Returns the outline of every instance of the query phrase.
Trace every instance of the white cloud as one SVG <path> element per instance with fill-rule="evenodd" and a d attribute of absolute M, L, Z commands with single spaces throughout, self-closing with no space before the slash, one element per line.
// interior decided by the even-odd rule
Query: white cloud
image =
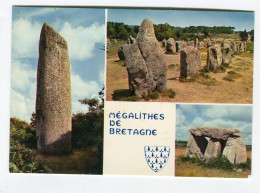
<path fill-rule="evenodd" d="M 104 72 L 105 71 L 100 71 L 99 76 L 99 80 L 102 84 L 106 84 L 104 82 L 104 77 L 105 79 L 104 75 L 105 77 Z"/>
<path fill-rule="evenodd" d="M 213 119 L 220 118 L 226 119 L 239 120 L 250 121 L 252 118 L 252 108 L 250 108 L 247 106 L 212 106 L 209 108 L 205 109 L 205 111 L 203 111 L 203 115 L 208 117 L 211 118 L 215 118 Z"/>
<path fill-rule="evenodd" d="M 80 77 L 81 76 L 73 74 L 71 75 L 72 93 L 72 98 L 82 99 L 88 97 L 92 97 L 97 96 L 98 92 L 99 92 L 100 88 L 97 82 L 93 81 L 84 82 Z"/>
<path fill-rule="evenodd" d="M 82 60 L 90 58 L 94 56 L 93 51 L 96 43 L 104 43 L 105 30 L 105 26 L 97 23 L 93 23 L 90 27 L 85 28 L 80 26 L 75 28 L 73 28 L 71 24 L 67 22 L 65 22 L 65 23 L 60 32 L 60 33 L 66 40 L 68 44 L 70 59 L 77 60 Z"/>
<path fill-rule="evenodd" d="M 33 11 L 26 13 L 23 14 L 24 18 L 29 19 L 36 16 L 43 16 L 43 15 L 51 13 L 56 11 L 56 8 L 44 8 L 40 9 L 36 9 L 35 11 Z"/>
<path fill-rule="evenodd" d="M 24 91 L 31 87 L 32 86 L 35 88 L 34 84 L 32 82 L 32 78 L 35 82 L 36 76 L 36 71 L 31 69 L 27 64 L 22 63 L 18 61 L 14 61 L 16 62 L 12 62 L 11 80 L 12 89 L 13 88 L 19 89 Z M 29 93 L 32 94 L 34 93 Z"/>
<path fill-rule="evenodd" d="M 26 97 L 13 89 L 11 89 L 11 112 L 11 117 L 16 117 L 22 120 L 24 120 L 29 122 L 31 117 L 32 112 L 36 111 L 35 110 L 35 100 L 31 99 L 28 97 Z"/>
<path fill-rule="evenodd" d="M 21 18 L 19 19 L 18 19 L 13 22 L 12 33 L 12 52 L 13 56 L 11 57 L 20 57 L 24 58 L 29 57 L 37 57 L 38 55 L 38 45 L 40 34 L 41 26 L 38 22 L 32 23 L 25 19 Z"/>

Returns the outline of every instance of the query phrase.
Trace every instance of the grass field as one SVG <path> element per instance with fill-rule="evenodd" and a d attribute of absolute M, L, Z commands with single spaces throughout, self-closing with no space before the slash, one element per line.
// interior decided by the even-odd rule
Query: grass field
<path fill-rule="evenodd" d="M 253 43 L 247 43 L 248 51 L 244 53 L 240 53 L 231 58 L 232 60 L 228 67 L 224 71 L 216 73 L 210 72 L 198 77 L 195 81 L 180 81 L 180 53 L 172 54 L 165 54 L 168 63 L 167 80 L 168 87 L 175 91 L 176 95 L 174 98 L 159 96 L 159 98 L 150 100 L 151 101 L 166 102 L 191 102 L 214 103 L 233 103 L 252 104 L 253 84 Z M 123 61 L 120 61 L 117 55 L 117 51 L 120 46 L 127 43 L 124 41 L 119 41 L 115 44 L 113 42 L 110 50 L 107 54 L 107 59 L 106 94 L 106 100 L 111 101 L 115 99 L 113 96 L 117 93 L 122 93 L 129 94 L 128 78 L 128 74 Z M 201 49 L 202 60 L 201 69 L 203 69 L 206 65 L 207 53 L 207 49 Z M 230 76 L 230 70 L 240 75 L 235 78 Z M 146 101 L 143 99 L 139 99 L 139 101 Z M 161 47 L 164 51 L 165 48 Z"/>
<path fill-rule="evenodd" d="M 175 176 L 190 177 L 213 177 L 232 178 L 247 178 L 250 174 L 251 176 L 251 170 L 247 169 L 243 169 L 242 172 L 238 172 L 235 170 L 230 170 L 232 171 L 227 170 L 210 168 L 207 168 L 197 163 L 184 162 L 181 159 L 185 153 L 186 149 L 185 147 L 176 147 L 175 154 Z M 251 160 L 251 151 L 250 147 L 247 151 L 247 155 L 250 160 Z"/>
<path fill-rule="evenodd" d="M 82 149 L 78 150 L 74 150 L 73 153 L 64 155 L 54 155 L 38 154 L 35 159 L 36 161 L 45 163 L 52 171 L 52 173 L 61 174 L 102 174 L 103 162 L 99 157 L 95 151 L 97 149 L 94 147 L 89 147 Z"/>

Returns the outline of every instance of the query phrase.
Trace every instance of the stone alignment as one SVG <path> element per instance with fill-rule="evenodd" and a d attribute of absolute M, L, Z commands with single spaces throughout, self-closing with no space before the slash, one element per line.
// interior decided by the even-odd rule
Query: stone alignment
<path fill-rule="evenodd" d="M 169 38 L 166 43 L 166 49 L 167 53 L 175 53 L 176 51 L 176 43 L 174 39 L 173 38 Z"/>
<path fill-rule="evenodd" d="M 191 134 L 188 142 L 185 157 L 189 157 L 192 158 L 197 157 L 204 161 L 209 162 L 216 158 L 220 155 L 225 157 L 233 164 L 245 163 L 247 160 L 246 146 L 241 138 L 242 135 L 240 131 L 236 129 L 215 128 L 207 127 L 201 127 L 197 128 L 193 128 L 189 130 Z M 210 138 L 208 143 L 206 137 Z"/>
<path fill-rule="evenodd" d="M 71 151 L 71 93 L 70 70 L 70 66 L 67 42 L 50 26 L 45 22 L 41 30 L 39 45 L 39 56 L 37 74 L 37 85 L 36 108 L 36 123 L 37 145 L 38 151 L 41 153 L 62 153 Z"/>
<path fill-rule="evenodd" d="M 223 43 L 222 54 L 222 64 L 226 64 L 228 65 L 231 61 L 232 52 L 231 45 L 229 43 L 225 42 Z"/>
<path fill-rule="evenodd" d="M 188 76 L 195 75 L 198 71 L 200 69 L 201 63 L 201 54 L 199 50 L 198 49 L 191 46 L 189 46 L 186 48 L 181 50 L 180 55 L 180 63 L 181 67 L 180 76 L 187 78 Z"/>
<path fill-rule="evenodd" d="M 151 20 L 145 19 L 140 26 L 138 34 L 135 42 L 124 47 L 125 60 L 126 66 L 128 73 L 129 84 L 129 88 L 136 96 L 141 97 L 146 95 L 154 91 L 163 92 L 167 90 L 167 80 L 166 76 L 167 70 L 167 63 L 166 58 L 162 50 L 160 45 L 155 36 L 153 24 Z"/>
<path fill-rule="evenodd" d="M 222 65 L 222 53 L 221 48 L 218 44 L 214 44 L 214 45 L 209 47 L 208 49 L 207 56 L 207 68 L 212 71 L 216 70 L 218 67 Z"/>

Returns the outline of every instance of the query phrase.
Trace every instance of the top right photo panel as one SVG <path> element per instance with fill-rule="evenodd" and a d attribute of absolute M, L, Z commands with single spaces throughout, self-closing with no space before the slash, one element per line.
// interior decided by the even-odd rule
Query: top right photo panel
<path fill-rule="evenodd" d="M 188 10 L 158 9 L 107 9 L 106 77 L 106 101 L 115 101 L 165 102 L 194 103 L 228 103 L 249 104 L 253 104 L 253 75 L 254 41 L 254 12 L 244 11 Z"/>

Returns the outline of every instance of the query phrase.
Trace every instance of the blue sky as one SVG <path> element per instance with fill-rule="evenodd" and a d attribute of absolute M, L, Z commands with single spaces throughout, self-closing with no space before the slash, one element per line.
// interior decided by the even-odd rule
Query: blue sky
<path fill-rule="evenodd" d="M 188 10 L 167 10 L 135 9 L 108 9 L 108 21 L 115 22 L 122 22 L 126 24 L 133 25 L 140 25 L 143 19 L 147 18 L 152 20 L 154 24 L 162 24 L 167 23 L 173 26 L 183 27 L 194 26 L 230 26 L 235 27 L 235 31 L 240 31 L 245 29 L 249 31 L 254 28 L 254 12 L 240 12 L 222 11 Z"/>
<path fill-rule="evenodd" d="M 83 98 L 96 96 L 98 92 L 102 89 L 104 82 L 105 53 L 102 49 L 105 44 L 105 13 L 104 9 L 84 8 L 70 8 L 38 7 L 13 7 L 12 28 L 12 39 L 11 94 L 11 117 L 17 117 L 23 120 L 29 121 L 32 113 L 35 111 L 36 87 L 36 81 L 38 58 L 38 51 L 40 32 L 42 26 L 45 21 L 49 24 L 67 40 L 71 65 L 72 109 L 72 113 L 83 112 L 87 112 L 87 106 L 79 103 L 78 100 Z"/>
<path fill-rule="evenodd" d="M 189 130 L 190 128 L 203 127 L 216 127 L 237 129 L 242 132 L 242 138 L 244 142 L 248 145 L 252 144 L 252 110 L 253 110 L 251 106 L 231 105 L 201 105 L 181 104 L 177 104 L 176 115 L 176 140 L 183 140 L 187 141 L 190 135 Z"/>

